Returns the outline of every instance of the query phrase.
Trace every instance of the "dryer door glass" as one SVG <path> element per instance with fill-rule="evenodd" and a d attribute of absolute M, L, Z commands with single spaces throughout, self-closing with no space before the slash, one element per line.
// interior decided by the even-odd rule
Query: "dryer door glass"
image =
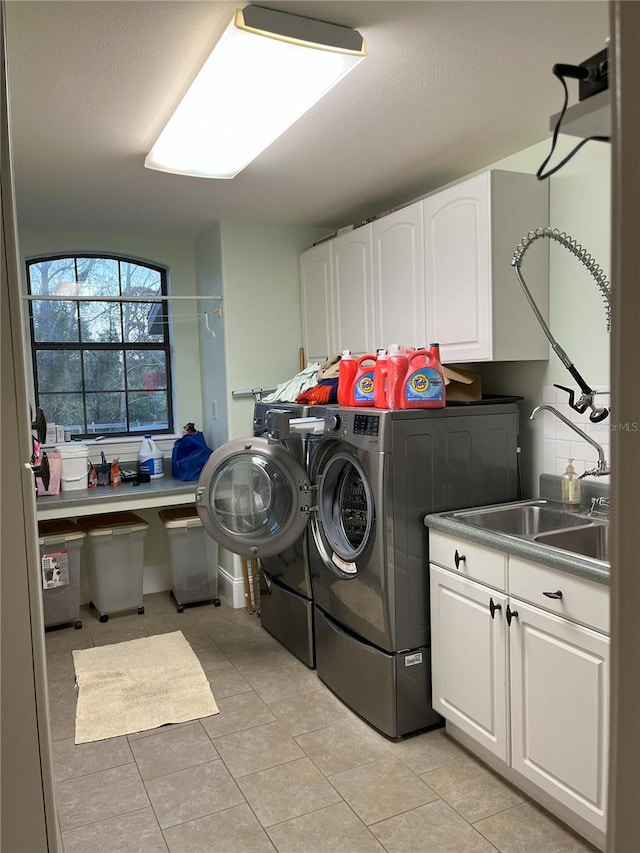
<path fill-rule="evenodd" d="M 246 556 L 269 556 L 279 553 L 288 547 L 302 535 L 308 521 L 309 484 L 304 470 L 284 447 L 259 438 L 233 440 L 212 453 L 202 472 L 196 493 L 196 502 L 199 515 L 208 534 L 221 545 L 231 551 Z"/>
<path fill-rule="evenodd" d="M 339 452 L 329 458 L 322 472 L 319 493 L 319 512 L 317 532 L 340 559 L 347 561 L 353 561 L 361 554 L 368 544 L 372 534 L 374 522 L 374 504 L 370 487 L 366 476 L 354 457 L 346 453 Z"/>

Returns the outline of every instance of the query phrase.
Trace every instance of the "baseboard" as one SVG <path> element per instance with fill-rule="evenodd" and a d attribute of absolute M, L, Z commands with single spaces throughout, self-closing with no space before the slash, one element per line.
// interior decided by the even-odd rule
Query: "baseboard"
<path fill-rule="evenodd" d="M 246 605 L 246 601 L 244 585 L 244 579 L 235 577 L 223 568 L 219 567 L 218 572 L 218 582 L 219 596 L 234 608 L 244 608 Z"/>

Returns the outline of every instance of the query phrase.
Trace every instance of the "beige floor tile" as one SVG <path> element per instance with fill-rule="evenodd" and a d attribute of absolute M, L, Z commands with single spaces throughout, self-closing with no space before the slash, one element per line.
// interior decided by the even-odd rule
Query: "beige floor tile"
<path fill-rule="evenodd" d="M 213 739 L 213 743 L 233 776 L 237 778 L 295 760 L 305 756 L 294 740 L 277 721 Z"/>
<path fill-rule="evenodd" d="M 331 783 L 366 824 L 371 824 L 431 802 L 438 799 L 438 795 L 403 763 L 397 759 L 390 757 L 377 760 L 368 764 L 328 777 Z"/>
<path fill-rule="evenodd" d="M 124 766 L 101 771 L 56 783 L 56 799 L 61 831 L 65 831 L 77 827 L 137 811 L 149 806 L 149 800 L 135 765 L 129 764 Z"/>
<path fill-rule="evenodd" d="M 275 849 L 269 840 L 267 835 L 247 805 L 240 805 L 215 814 L 166 829 L 164 835 L 171 853 L 275 853 Z"/>
<path fill-rule="evenodd" d="M 345 803 L 338 803 L 300 817 L 270 827 L 267 832 L 280 853 L 348 853 L 383 853 L 384 850 L 368 829 L 357 817 Z"/>
<path fill-rule="evenodd" d="M 155 616 L 165 614 L 176 614 L 175 602 L 168 590 L 156 593 L 148 594 L 144 595 L 145 616 Z"/>
<path fill-rule="evenodd" d="M 495 853 L 494 847 L 477 831 L 465 821 L 450 807 L 439 799 L 431 803 L 403 813 L 370 826 L 371 830 L 389 853 L 415 853 L 421 851 L 432 853 Z M 536 853 L 548 853 L 542 849 Z"/>
<path fill-rule="evenodd" d="M 245 802 L 245 798 L 221 760 L 213 761 L 173 773 L 146 782 L 147 792 L 159 823 L 163 829 L 227 809 Z"/>
<path fill-rule="evenodd" d="M 194 651 L 212 646 L 211 636 L 196 622 L 183 614 L 167 614 L 147 618 L 145 614 L 145 628 L 150 635 L 155 635 L 180 631 L 191 646 Z"/>
<path fill-rule="evenodd" d="M 470 757 L 466 757 L 447 764 L 439 769 L 422 774 L 421 778 L 464 818 L 472 823 L 526 801 L 525 797 L 507 784 L 478 761 Z"/>
<path fill-rule="evenodd" d="M 77 701 L 77 691 L 74 680 L 64 680 L 58 682 L 54 682 L 48 685 L 49 709 L 49 721 L 52 740 L 56 741 L 75 737 L 75 716 Z"/>
<path fill-rule="evenodd" d="M 376 759 L 388 757 L 390 745 L 385 742 L 383 738 L 364 725 L 347 724 L 349 725 L 331 726 L 298 736 L 295 740 L 323 773 L 328 776 L 366 764 Z"/>
<path fill-rule="evenodd" d="M 272 722 L 276 719 L 268 707 L 255 693 L 251 691 L 222 699 L 218 703 L 220 714 L 201 719 L 202 724 L 209 737 L 213 738 Z"/>
<path fill-rule="evenodd" d="M 132 616 L 115 614 L 105 623 L 100 623 L 96 617 L 85 628 L 90 632 L 95 646 L 118 643 L 150 636 L 145 626 L 144 615 L 138 615 Z"/>
<path fill-rule="evenodd" d="M 210 641 L 208 645 L 202 648 L 194 648 L 194 652 L 200 663 L 203 669 L 206 673 L 230 666 L 231 664 L 229 660 L 215 644 Z"/>
<path fill-rule="evenodd" d="M 206 671 L 207 677 L 216 702 L 224 698 L 242 693 L 248 692 L 252 690 L 251 686 L 244 678 L 234 666 L 229 664 L 217 669 L 210 671 Z"/>
<path fill-rule="evenodd" d="M 238 781 L 240 788 L 263 826 L 267 827 L 341 801 L 340 795 L 318 770 L 307 757 L 282 765 L 242 777 Z"/>
<path fill-rule="evenodd" d="M 588 843 L 580 840 L 569 831 L 530 803 L 524 803 L 478 822 L 474 826 L 494 845 L 503 853 L 584 853 L 593 849 Z"/>
<path fill-rule="evenodd" d="M 282 647 L 251 650 L 245 650 L 234 654 L 225 649 L 225 653 L 242 674 L 246 677 L 253 673 L 277 670 L 291 666 L 296 662 L 292 655 Z"/>
<path fill-rule="evenodd" d="M 320 684 L 315 671 L 309 669 L 301 663 L 297 662 L 290 666 L 268 671 L 253 671 L 246 673 L 246 679 L 260 697 L 268 704 L 317 689 Z"/>
<path fill-rule="evenodd" d="M 132 739 L 130 745 L 142 778 L 147 780 L 213 760 L 219 756 L 199 721 L 185 725 L 159 729 L 156 733 L 148 737 Z"/>
<path fill-rule="evenodd" d="M 321 689 L 316 684 L 316 689 L 296 696 L 274 702 L 268 706 L 271 710 L 292 735 L 299 735 L 331 725 L 349 724 L 350 718 L 344 707 L 338 700 L 325 690 Z"/>
<path fill-rule="evenodd" d="M 95 742 L 76 745 L 73 738 L 57 741 L 52 744 L 52 758 L 55 781 L 81 776 L 97 771 L 126 764 L 133 763 L 134 759 L 126 737 L 117 737 Z"/>
<path fill-rule="evenodd" d="M 467 756 L 467 753 L 446 734 L 443 727 L 435 730 L 417 735 L 396 743 L 392 747 L 394 755 L 401 760 L 412 770 L 419 775 L 446 765 L 451 762 Z"/>
<path fill-rule="evenodd" d="M 139 811 L 107 820 L 101 820 L 96 823 L 67 831 L 62 834 L 64 853 L 167 853 L 168 849 L 151 807 Z"/>
<path fill-rule="evenodd" d="M 82 629 L 77 630 L 71 626 L 46 630 L 44 635 L 47 653 L 52 650 L 68 650 L 90 648 L 93 644 L 93 640 L 89 631 Z"/>
<path fill-rule="evenodd" d="M 47 673 L 48 684 L 59 680 L 75 682 L 75 671 L 71 649 L 53 649 L 47 647 L 46 655 Z"/>

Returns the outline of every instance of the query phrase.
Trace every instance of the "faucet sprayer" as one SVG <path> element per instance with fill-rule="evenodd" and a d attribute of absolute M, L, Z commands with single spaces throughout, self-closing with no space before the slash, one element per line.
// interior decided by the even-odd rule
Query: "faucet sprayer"
<path fill-rule="evenodd" d="M 594 403 L 594 398 L 597 392 L 586 383 L 564 350 L 555 339 L 540 312 L 525 282 L 521 272 L 522 258 L 531 244 L 542 237 L 553 239 L 575 256 L 586 268 L 594 278 L 605 303 L 605 308 L 607 331 L 610 331 L 611 313 L 610 284 L 600 267 L 586 250 L 572 238 L 565 233 L 545 226 L 530 232 L 518 243 L 511 262 L 526 297 L 538 321 L 554 351 L 579 385 L 582 392 L 576 404 L 573 390 L 560 385 L 554 385 L 569 394 L 569 406 L 581 414 L 588 408 L 592 409 L 589 417 L 590 421 L 597 422 L 604 420 L 609 415 L 609 409 L 602 407 L 597 407 Z"/>
<path fill-rule="evenodd" d="M 595 448 L 598 454 L 598 463 L 596 467 L 581 474 L 577 479 L 582 479 L 587 476 L 603 476 L 611 473 L 606 461 L 603 449 L 600 445 L 564 415 L 552 406 L 546 405 L 542 405 L 535 408 L 531 413 L 530 420 L 534 420 L 540 411 L 549 411 Z"/>

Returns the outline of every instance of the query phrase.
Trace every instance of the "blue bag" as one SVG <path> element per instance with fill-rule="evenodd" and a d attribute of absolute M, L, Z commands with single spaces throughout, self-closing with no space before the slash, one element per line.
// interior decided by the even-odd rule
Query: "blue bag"
<path fill-rule="evenodd" d="M 202 432 L 198 431 L 192 434 L 187 433 L 175 441 L 172 453 L 172 474 L 173 478 L 184 481 L 198 480 L 202 469 L 213 451 L 208 446 Z"/>

